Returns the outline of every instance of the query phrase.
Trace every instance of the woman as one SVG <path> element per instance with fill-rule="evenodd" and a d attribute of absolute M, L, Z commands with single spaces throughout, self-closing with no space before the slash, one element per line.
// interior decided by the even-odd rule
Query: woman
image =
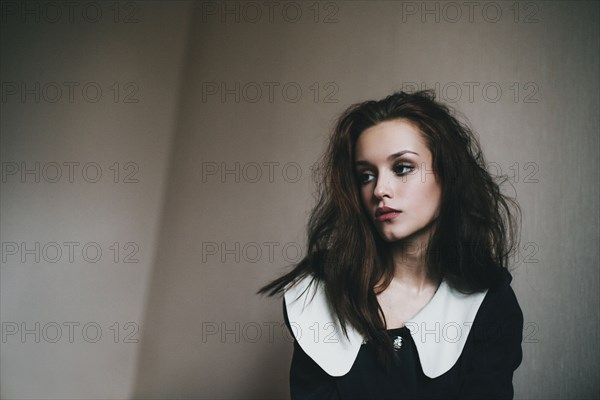
<path fill-rule="evenodd" d="M 283 308 L 285 321 L 294 338 L 294 351 L 290 373 L 290 388 L 293 399 L 513 398 L 512 376 L 522 359 L 521 347 L 523 315 L 510 284 L 507 260 L 517 245 L 519 206 L 502 194 L 499 185 L 488 173 L 478 142 L 468 127 L 457 120 L 449 108 L 437 102 L 432 90 L 409 94 L 400 91 L 379 101 L 368 101 L 349 107 L 338 119 L 320 168 L 319 198 L 308 222 L 308 253 L 293 270 L 262 288 L 258 293 L 273 295 L 284 292 Z"/>

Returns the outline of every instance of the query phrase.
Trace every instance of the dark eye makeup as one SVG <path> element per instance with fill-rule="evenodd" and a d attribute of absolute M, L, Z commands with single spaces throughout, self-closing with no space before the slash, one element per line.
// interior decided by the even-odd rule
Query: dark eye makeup
<path fill-rule="evenodd" d="M 393 172 L 398 176 L 403 176 L 412 172 L 416 168 L 413 166 L 408 164 L 402 163 L 398 163 L 392 167 Z M 369 184 L 375 177 L 377 175 L 373 173 L 367 170 L 368 171 L 358 171 L 357 176 L 358 180 L 361 185 Z"/>
<path fill-rule="evenodd" d="M 393 167 L 393 171 L 398 175 L 401 176 L 405 175 L 413 171 L 414 167 L 410 165 L 406 164 L 398 164 Z"/>

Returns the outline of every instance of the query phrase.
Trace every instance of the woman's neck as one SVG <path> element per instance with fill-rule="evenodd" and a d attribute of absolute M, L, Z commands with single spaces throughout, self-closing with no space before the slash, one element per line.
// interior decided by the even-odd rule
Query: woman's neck
<path fill-rule="evenodd" d="M 437 288 L 438 282 L 434 282 L 428 274 L 426 266 L 427 240 L 400 241 L 391 245 L 391 254 L 394 267 L 394 273 L 393 282 L 416 294 L 426 290 L 430 290 L 433 286 Z"/>

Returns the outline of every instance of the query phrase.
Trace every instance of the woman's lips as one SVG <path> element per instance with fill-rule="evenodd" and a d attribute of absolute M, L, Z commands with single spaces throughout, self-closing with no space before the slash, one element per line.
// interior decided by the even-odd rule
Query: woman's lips
<path fill-rule="evenodd" d="M 376 210 L 375 216 L 377 220 L 382 221 L 393 219 L 397 217 L 401 212 L 401 211 L 388 207 L 378 207 Z"/>
<path fill-rule="evenodd" d="M 391 211 L 393 212 L 389 212 L 381 214 L 377 216 L 377 220 L 382 221 L 390 220 L 395 218 L 401 213 L 398 211 Z"/>

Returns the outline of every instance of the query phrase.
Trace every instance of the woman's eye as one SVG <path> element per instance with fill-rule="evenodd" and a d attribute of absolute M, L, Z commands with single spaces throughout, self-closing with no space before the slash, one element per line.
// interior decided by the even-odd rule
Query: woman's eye
<path fill-rule="evenodd" d="M 394 171 L 396 174 L 401 176 L 413 171 L 414 168 L 412 166 L 408 165 L 404 165 L 400 164 L 401 165 L 397 165 L 394 167 Z"/>
<path fill-rule="evenodd" d="M 371 182 L 374 177 L 372 173 L 364 172 L 359 174 L 359 182 L 363 185 Z"/>

